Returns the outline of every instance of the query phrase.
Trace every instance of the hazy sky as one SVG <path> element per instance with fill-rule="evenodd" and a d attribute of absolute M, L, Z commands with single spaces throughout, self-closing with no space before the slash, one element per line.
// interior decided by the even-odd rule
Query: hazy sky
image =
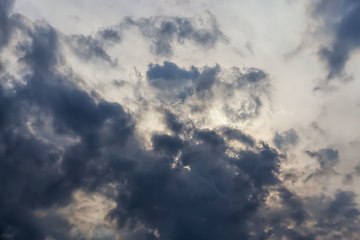
<path fill-rule="evenodd" d="M 360 125 L 360 70 L 357 65 L 360 61 L 360 2 L 356 0 L 253 0 L 160 0 L 156 1 L 94 0 L 0 0 L 0 239 L 57 239 L 181 240 L 244 239 L 360 239 Z"/>

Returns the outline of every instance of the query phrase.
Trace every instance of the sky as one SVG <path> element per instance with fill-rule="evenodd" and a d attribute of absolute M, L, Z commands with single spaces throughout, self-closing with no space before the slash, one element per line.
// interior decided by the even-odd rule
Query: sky
<path fill-rule="evenodd" d="M 125 0 L 0 0 L 0 239 L 19 240 L 189 240 L 282 239 L 287 240 L 360 239 L 360 125 L 360 70 L 357 65 L 360 61 L 360 2 L 356 0 L 192 0 L 129 1 Z"/>

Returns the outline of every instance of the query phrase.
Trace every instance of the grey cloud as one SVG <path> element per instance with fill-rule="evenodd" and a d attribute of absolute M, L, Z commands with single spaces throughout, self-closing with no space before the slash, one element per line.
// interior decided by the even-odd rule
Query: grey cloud
<path fill-rule="evenodd" d="M 360 19 L 360 3 L 355 0 L 343 0 L 339 1 L 333 0 L 330 1 L 326 0 L 321 0 L 316 3 L 312 13 L 315 19 L 320 19 L 323 23 L 324 28 L 330 26 L 332 28 L 334 39 L 330 46 L 325 46 L 320 49 L 319 52 L 320 57 L 326 62 L 328 70 L 328 79 L 331 79 L 335 77 L 340 77 L 344 74 L 343 71 L 353 51 L 359 48 L 360 33 L 357 29 Z"/>
<path fill-rule="evenodd" d="M 345 175 L 342 182 L 344 183 L 342 184 L 351 184 L 353 181 L 353 175 L 351 174 L 345 174 Z"/>
<path fill-rule="evenodd" d="M 255 141 L 251 136 L 247 135 L 241 131 L 237 129 L 227 128 L 223 128 L 222 131 L 225 137 L 230 140 L 237 140 L 251 147 L 252 147 L 255 145 Z"/>
<path fill-rule="evenodd" d="M 3 144 L 6 150 L 2 159 L 2 178 L 6 179 L 0 186 L 2 193 L 8 196 L 6 202 L 1 204 L 1 216 L 2 235 L 11 235 L 18 239 L 29 237 L 33 239 L 44 239 L 49 236 L 56 237 L 56 233 L 42 227 L 42 220 L 30 213 L 35 209 L 46 209 L 50 207 L 69 204 L 71 193 L 77 189 L 88 191 L 95 191 L 111 182 L 120 184 L 123 191 L 116 197 L 117 207 L 109 215 L 118 222 L 119 229 L 125 226 L 143 226 L 149 229 L 157 229 L 160 239 L 182 239 L 186 238 L 211 239 L 225 238 L 229 239 L 248 238 L 246 219 L 253 214 L 262 203 L 267 193 L 266 187 L 278 183 L 276 173 L 279 167 L 277 152 L 263 144 L 246 151 L 239 151 L 240 158 L 229 158 L 225 153 L 227 148 L 224 139 L 214 131 L 193 129 L 193 136 L 184 140 L 177 137 L 156 134 L 153 138 L 154 151 L 143 151 L 141 144 L 135 141 L 127 148 L 132 135 L 131 118 L 127 116 L 119 105 L 105 102 L 100 99 L 95 103 L 94 99 L 85 92 L 79 89 L 65 78 L 50 72 L 43 76 L 34 71 L 25 86 L 19 87 L 16 94 L 10 97 L 2 96 L 7 104 L 1 108 L 3 118 L 1 126 L 7 135 L 2 134 Z M 26 128 L 26 116 L 35 114 L 30 109 L 37 109 L 53 118 L 56 134 L 78 136 L 79 142 L 61 151 L 54 143 L 48 145 L 32 136 L 24 136 Z M 136 232 L 129 239 L 155 239 L 147 230 L 142 233 Z M 36 51 L 49 45 L 39 44 L 38 48 L 32 50 L 32 56 L 43 56 Z M 181 150 L 181 155 L 177 167 L 173 168 L 174 157 Z M 18 212 L 11 204 L 24 209 Z M 181 166 L 190 166 L 190 172 Z M 43 64 L 41 60 L 34 63 Z M 21 127 L 23 131 L 15 131 Z M 15 139 L 14 144 L 9 139 Z M 33 68 L 40 69 L 39 65 Z"/>
<path fill-rule="evenodd" d="M 148 66 L 148 70 L 146 74 L 147 78 L 151 85 L 161 88 L 166 87 L 176 87 L 180 85 L 185 85 L 189 81 L 193 81 L 198 78 L 199 74 L 199 70 L 193 66 L 188 70 L 180 68 L 176 64 L 171 62 L 165 61 L 162 66 L 158 64 L 151 64 Z"/>
<path fill-rule="evenodd" d="M 125 19 L 120 26 L 127 27 L 135 26 L 139 28 L 143 36 L 152 42 L 151 49 L 154 54 L 161 56 L 171 56 L 173 52 L 172 45 L 175 42 L 182 44 L 186 41 L 190 41 L 195 43 L 204 48 L 212 48 L 218 41 L 226 39 L 224 35 L 219 28 L 215 18 L 213 15 L 209 14 L 209 19 L 206 24 L 209 26 L 196 26 L 194 19 L 178 17 L 157 16 L 155 17 L 135 19 L 129 18 Z"/>
<path fill-rule="evenodd" d="M 335 165 L 339 162 L 339 155 L 338 150 L 330 148 L 325 148 L 317 151 L 306 151 L 306 154 L 312 158 L 315 158 L 319 164 L 320 165 L 318 169 L 312 173 L 307 176 L 304 181 L 305 182 L 306 182 L 314 178 L 322 176 L 326 176 L 332 173 L 333 173 L 337 174 L 334 169 Z"/>
<path fill-rule="evenodd" d="M 276 147 L 281 150 L 286 150 L 288 147 L 296 145 L 298 142 L 299 138 L 295 130 L 294 129 L 290 129 L 280 134 L 281 133 L 276 133 L 273 139 L 273 141 Z"/>
<path fill-rule="evenodd" d="M 299 225 L 305 221 L 308 216 L 308 214 L 305 210 L 302 202 L 300 198 L 285 188 L 281 188 L 277 191 L 279 191 L 279 195 L 283 204 L 287 206 L 289 209 L 289 216 L 295 221 L 296 225 Z"/>
<path fill-rule="evenodd" d="M 320 208 L 321 209 L 318 222 L 316 225 L 318 228 L 316 232 L 319 236 L 320 235 L 328 236 L 328 239 L 341 239 L 339 238 L 353 239 L 358 237 L 360 218 L 359 219 L 360 213 L 358 207 L 355 201 L 355 194 L 352 192 L 343 191 L 339 191 L 335 194 L 334 198 L 326 201 L 320 199 L 318 203 L 323 204 L 324 207 Z"/>
<path fill-rule="evenodd" d="M 258 224 L 264 224 L 263 228 L 270 229 L 258 239 L 334 239 L 357 239 L 359 232 L 359 223 L 360 217 L 358 206 L 355 201 L 355 194 L 352 192 L 342 191 L 338 190 L 334 195 L 326 196 L 323 195 L 310 198 L 303 198 L 291 192 L 287 189 L 281 187 L 275 190 L 279 198 L 278 204 L 281 204 L 281 208 L 268 209 L 264 209 L 262 213 L 264 217 Z"/>
<path fill-rule="evenodd" d="M 242 70 L 236 67 L 231 68 L 230 71 L 224 70 L 218 63 L 214 66 L 205 66 L 201 68 L 193 66 L 189 69 L 181 68 L 176 63 L 164 61 L 162 65 L 156 64 L 149 64 L 147 72 L 147 80 L 152 86 L 163 90 L 158 93 L 158 97 L 164 102 L 175 101 L 181 100 L 183 104 L 189 97 L 193 97 L 189 101 L 194 103 L 192 108 L 194 112 L 204 112 L 211 104 L 215 97 L 223 100 L 222 110 L 231 121 L 245 121 L 258 117 L 264 104 L 262 99 L 269 95 L 270 90 L 269 75 L 261 69 L 253 68 L 246 68 Z M 237 96 L 241 92 L 243 93 L 237 104 L 228 101 Z M 230 77 L 221 75 L 224 73 L 231 73 Z"/>
<path fill-rule="evenodd" d="M 224 105 L 223 110 L 229 118 L 233 121 L 244 121 L 255 118 L 259 116 L 262 105 L 262 103 L 261 99 L 257 96 L 250 96 L 245 100 L 244 100 L 235 108 L 229 105 L 228 104 Z"/>
<path fill-rule="evenodd" d="M 209 99 L 213 96 L 212 89 L 213 85 L 218 81 L 217 76 L 220 71 L 220 66 L 216 65 L 213 67 L 209 67 L 207 66 L 200 70 L 193 66 L 188 70 L 181 68 L 174 63 L 165 61 L 163 65 L 155 64 L 149 64 L 148 69 L 146 74 L 148 82 L 153 86 L 157 88 L 165 90 L 160 93 L 161 96 L 165 96 L 166 98 L 179 99 L 183 101 L 190 96 L 195 95 L 199 99 Z"/>
<path fill-rule="evenodd" d="M 158 150 L 162 152 L 174 152 L 170 155 L 163 155 L 163 159 L 142 162 L 130 178 L 127 190 L 130 194 L 121 194 L 117 208 L 112 214 L 118 221 L 119 226 L 124 226 L 130 222 L 141 223 L 159 231 L 159 239 L 215 239 L 224 238 L 228 239 L 249 238 L 246 221 L 247 217 L 252 215 L 261 204 L 267 192 L 264 187 L 277 183 L 275 173 L 278 168 L 278 160 L 276 152 L 265 145 L 258 146 L 252 151 L 238 152 L 242 156 L 236 160 L 225 156 L 226 146 L 224 140 L 216 132 L 207 130 L 195 130 L 193 139 L 188 139 L 181 144 L 174 145 L 171 141 L 164 141 Z M 176 167 L 172 169 L 169 165 L 169 156 L 177 153 L 179 149 L 172 146 L 182 146 L 181 155 Z M 188 166 L 192 170 L 187 170 L 181 165 Z M 171 139 L 170 135 L 161 137 Z M 240 170 L 240 174 L 235 173 Z"/>
<path fill-rule="evenodd" d="M 223 106 L 223 110 L 229 118 L 233 121 L 244 121 L 258 117 L 263 106 L 263 102 L 262 100 L 264 96 L 267 96 L 271 89 L 269 82 L 269 75 L 261 69 L 255 68 L 246 68 L 242 70 L 237 67 L 233 67 L 232 70 L 234 77 L 234 81 L 225 83 L 225 97 L 230 98 L 236 94 L 236 92 L 243 91 L 244 98 L 236 105 L 231 104 L 226 104 Z"/>
<path fill-rule="evenodd" d="M 263 214 L 266 216 L 264 221 L 267 226 L 268 224 L 269 230 L 259 239 L 279 239 L 283 238 L 290 239 L 299 239 L 297 240 L 306 239 L 315 239 L 316 234 L 312 233 L 312 229 L 307 229 L 303 227 L 306 225 L 308 220 L 311 219 L 309 214 L 307 210 L 306 202 L 298 196 L 287 189 L 280 186 L 276 191 L 279 197 L 279 203 L 281 204 L 281 208 Z M 294 226 L 290 227 L 288 225 L 289 223 Z"/>
<path fill-rule="evenodd" d="M 105 50 L 103 42 L 90 36 L 78 35 L 74 35 L 69 38 L 69 42 L 72 49 L 80 58 L 86 61 L 92 60 L 96 60 L 98 59 L 108 63 L 112 66 L 116 66 L 117 62 L 113 60 Z M 110 40 L 116 41 L 116 33 L 109 32 L 112 30 L 105 31 L 101 33 L 103 38 Z"/>
<path fill-rule="evenodd" d="M 26 103 L 16 96 L 8 96 L 4 90 L 1 90 L 1 102 L 7 104 L 1 106 L 1 110 L 2 116 L 0 130 L 0 141 L 2 146 L 1 157 L 1 174 L 2 182 L 0 185 L 0 190 L 3 196 L 7 195 L 6 199 L 1 197 L 0 206 L 0 233 L 2 237 L 9 236 L 13 239 L 44 239 L 44 234 L 37 217 L 32 214 L 32 210 L 46 208 L 54 204 L 62 205 L 67 203 L 71 193 L 71 185 L 65 181 L 64 176 L 57 171 L 56 163 L 61 153 L 53 144 L 46 144 L 33 137 L 26 128 L 25 122 L 27 117 L 32 112 L 26 111 Z"/>
<path fill-rule="evenodd" d="M 154 135 L 152 139 L 153 145 L 154 150 L 159 151 L 163 151 L 167 153 L 172 155 L 176 155 L 183 147 L 183 143 L 181 139 L 177 137 L 165 135 Z"/>
<path fill-rule="evenodd" d="M 338 218 L 344 218 L 341 220 L 349 221 L 347 220 L 351 221 L 354 219 L 359 217 L 360 213 L 358 209 L 356 209 L 356 203 L 354 202 L 355 194 L 351 192 L 339 192 L 335 195 L 335 199 L 331 202 L 330 202 L 323 213 L 327 216 L 326 220 L 330 222 L 337 222 L 341 219 Z"/>
<path fill-rule="evenodd" d="M 353 182 L 354 177 L 359 177 L 360 175 L 360 164 L 356 164 L 358 165 L 355 165 L 353 169 L 344 176 L 343 181 L 344 184 L 352 184 Z"/>
<path fill-rule="evenodd" d="M 237 83 L 239 88 L 242 88 L 250 84 L 254 85 L 255 84 L 259 84 L 267 80 L 269 76 L 267 73 L 260 69 L 256 68 L 251 68 L 245 69 L 245 73 L 242 72 L 239 68 L 235 67 L 234 66 L 233 70 L 237 75 Z"/>
<path fill-rule="evenodd" d="M 7 44 L 9 38 L 11 34 L 12 28 L 11 22 L 10 15 L 9 13 L 12 8 L 14 1 L 12 0 L 4 0 L 0 2 L 0 50 L 3 45 Z"/>
<path fill-rule="evenodd" d="M 101 100 L 97 103 L 85 92 L 77 88 L 73 82 L 56 72 L 55 65 L 60 63 L 61 55 L 59 51 L 56 31 L 48 26 L 37 25 L 28 34 L 32 39 L 31 43 L 20 48 L 24 56 L 21 61 L 29 66 L 33 71 L 25 77 L 26 84 L 15 85 L 17 91 L 13 92 L 0 87 L 1 109 L 0 127 L 1 157 L 0 165 L 2 182 L 0 188 L 2 195 L 8 197 L 0 199 L 0 232 L 1 238 L 19 239 L 44 239 L 48 237 L 70 239 L 70 227 L 65 227 L 68 223 L 63 223 L 62 233 L 57 232 L 55 227 L 61 227 L 53 221 L 59 218 L 49 215 L 47 222 L 33 214 L 34 210 L 46 210 L 55 206 L 59 207 L 69 204 L 72 194 L 77 188 L 90 189 L 94 188 L 99 178 L 90 176 L 99 170 L 90 165 L 92 160 L 101 145 L 111 142 L 119 143 L 131 133 L 131 124 L 127 124 L 130 120 L 119 105 L 105 102 Z M 55 142 L 46 143 L 36 137 L 29 131 L 28 120 L 33 117 L 38 118 L 41 128 L 41 119 L 45 117 L 52 119 L 55 134 L 62 135 L 78 136 L 81 140 L 79 144 L 64 150 Z M 106 134 L 109 126 L 113 135 Z M 111 139 L 116 134 L 123 136 Z M 105 136 L 100 137 L 100 132 Z"/>
<path fill-rule="evenodd" d="M 89 35 L 76 34 L 65 37 L 67 43 L 71 48 L 74 53 L 81 59 L 85 61 L 101 61 L 109 64 L 113 67 L 117 66 L 117 59 L 112 59 L 108 52 L 108 49 L 116 44 L 120 43 L 122 39 L 122 33 L 117 29 L 110 27 L 105 27 L 97 30 L 95 34 Z"/>
<path fill-rule="evenodd" d="M 324 148 L 326 149 L 321 149 L 318 151 L 314 152 L 308 151 L 306 152 L 310 157 L 315 158 L 316 158 L 320 165 L 320 168 L 323 170 L 329 170 L 333 168 L 339 161 L 339 155 L 338 150 L 330 148 Z"/>
<path fill-rule="evenodd" d="M 217 65 L 213 67 L 205 67 L 203 71 L 201 73 L 196 81 L 195 86 L 195 91 L 197 95 L 200 99 L 209 98 L 213 95 L 212 94 L 211 89 L 216 82 L 217 80 L 217 76 L 220 71 L 221 70 L 219 65 Z"/>
<path fill-rule="evenodd" d="M 20 55 L 22 52 L 24 56 L 19 60 L 25 63 L 31 67 L 33 74 L 41 76 L 55 70 L 54 69 L 54 66 L 62 61 L 62 55 L 57 54 L 59 46 L 58 32 L 53 28 L 46 23 L 40 23 L 34 26 L 34 31 L 31 30 L 31 27 L 23 26 L 23 30 L 27 32 L 32 39 L 33 40 L 29 43 L 22 44 L 18 47 Z"/>
<path fill-rule="evenodd" d="M 185 126 L 179 121 L 176 115 L 169 111 L 166 111 L 164 112 L 165 116 L 165 122 L 168 128 L 175 133 L 178 134 L 183 130 Z"/>
<path fill-rule="evenodd" d="M 355 171 L 358 177 L 359 175 L 360 177 L 360 165 L 358 165 L 355 167 Z"/>
<path fill-rule="evenodd" d="M 104 60 L 109 61 L 109 57 L 104 48 L 121 42 L 122 38 L 130 28 L 134 27 L 139 29 L 141 35 L 149 42 L 151 52 L 156 55 L 166 57 L 170 57 L 173 53 L 173 44 L 183 44 L 188 41 L 194 43 L 199 47 L 206 49 L 212 48 L 220 41 L 227 42 L 226 38 L 219 28 L 216 19 L 212 14 L 208 13 L 208 18 L 203 18 L 201 22 L 191 18 L 166 16 L 157 16 L 146 18 L 142 18 L 136 19 L 129 17 L 124 18 L 118 25 L 111 26 L 99 29 L 94 36 L 88 36 L 76 35 L 71 37 L 70 41 L 75 51 L 85 58 L 94 56 L 102 58 Z"/>
<path fill-rule="evenodd" d="M 119 43 L 122 39 L 120 33 L 117 31 L 113 29 L 109 28 L 102 28 L 104 29 L 100 29 L 97 33 L 98 38 L 99 38 L 105 42 L 115 43 Z"/>

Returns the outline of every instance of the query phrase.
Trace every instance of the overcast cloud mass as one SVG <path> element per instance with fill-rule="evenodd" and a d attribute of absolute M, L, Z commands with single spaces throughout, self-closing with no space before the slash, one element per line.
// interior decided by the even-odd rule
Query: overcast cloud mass
<path fill-rule="evenodd" d="M 51 0 L 0 0 L 0 239 L 9 240 L 193 240 L 284 239 L 305 240 L 360 239 L 360 126 L 360 70 L 357 66 L 360 60 L 360 3 L 356 0 L 281 0 L 277 1 L 169 0 L 152 1 L 98 0 L 59 1 Z"/>

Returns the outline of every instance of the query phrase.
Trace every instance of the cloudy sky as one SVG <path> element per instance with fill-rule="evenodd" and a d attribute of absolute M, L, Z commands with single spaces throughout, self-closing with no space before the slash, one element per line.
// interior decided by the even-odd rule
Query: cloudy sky
<path fill-rule="evenodd" d="M 8 240 L 156 240 L 315 239 L 360 239 L 360 78 L 360 53 L 360 2 L 356 0 L 157 0 L 76 0 L 0 0 L 0 239 Z"/>

